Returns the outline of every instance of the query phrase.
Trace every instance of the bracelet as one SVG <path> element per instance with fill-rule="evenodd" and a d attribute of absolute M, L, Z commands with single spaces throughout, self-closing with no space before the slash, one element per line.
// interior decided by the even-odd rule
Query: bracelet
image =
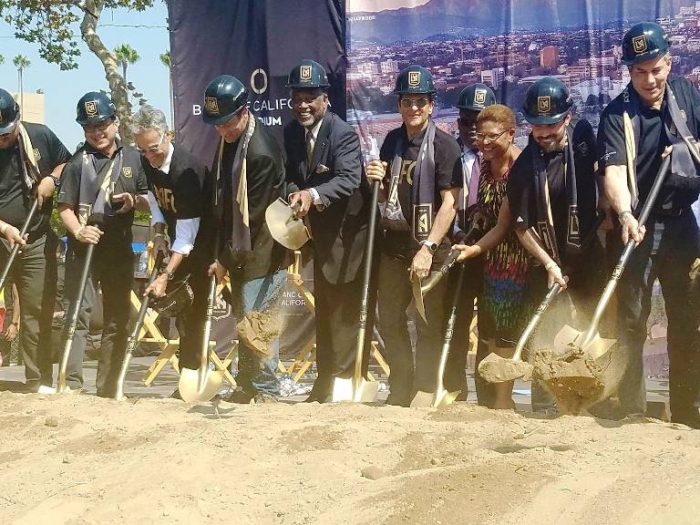
<path fill-rule="evenodd" d="M 552 260 L 544 266 L 545 270 L 548 271 L 558 266 L 556 262 L 553 260 Z"/>
<path fill-rule="evenodd" d="M 628 215 L 632 215 L 632 213 L 630 210 L 626 210 L 621 212 L 618 214 L 618 219 L 621 221 L 625 215 L 630 214 Z"/>

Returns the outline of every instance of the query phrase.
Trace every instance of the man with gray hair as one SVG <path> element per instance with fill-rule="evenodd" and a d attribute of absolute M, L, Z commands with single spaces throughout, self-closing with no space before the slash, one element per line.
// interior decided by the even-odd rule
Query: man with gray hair
<path fill-rule="evenodd" d="M 180 338 L 180 366 L 191 369 L 199 368 L 199 355 L 207 303 L 207 270 L 212 259 L 211 246 L 204 237 L 204 229 L 199 229 L 205 202 L 203 187 L 206 168 L 184 148 L 173 144 L 163 111 L 145 104 L 132 117 L 132 130 L 149 186 L 148 198 L 152 217 L 154 252 L 163 254 L 167 263 L 153 283 L 146 288 L 145 293 L 155 298 L 163 297 L 168 289 L 174 289 L 187 278 L 194 295 L 193 302 L 177 315 L 176 324 Z"/>

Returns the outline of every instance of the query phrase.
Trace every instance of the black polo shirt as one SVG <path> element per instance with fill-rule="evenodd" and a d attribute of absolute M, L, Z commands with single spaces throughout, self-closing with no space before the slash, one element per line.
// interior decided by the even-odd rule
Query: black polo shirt
<path fill-rule="evenodd" d="M 402 164 L 398 189 L 398 198 L 405 217 L 410 225 L 412 221 L 413 206 L 412 197 L 412 183 L 421 144 L 427 128 L 408 142 L 405 125 L 388 132 L 380 151 L 380 158 L 389 164 L 384 182 L 386 188 L 390 187 L 392 167 L 397 148 L 402 143 L 406 144 L 400 153 Z M 434 210 L 436 214 L 442 203 L 440 190 L 448 190 L 462 185 L 461 150 L 457 140 L 437 127 L 434 141 L 435 163 L 435 187 Z M 419 248 L 410 231 L 387 231 L 383 248 L 386 253 L 403 258 L 412 257 Z M 449 250 L 449 242 L 446 237 L 434 258 L 434 262 L 442 261 Z"/>
<path fill-rule="evenodd" d="M 645 200 L 650 190 L 661 163 L 661 153 L 670 143 L 664 129 L 662 116 L 666 108 L 665 100 L 659 111 L 645 106 L 630 83 L 628 87 L 630 100 L 637 103 L 639 110 L 639 136 L 636 141 L 637 147 L 636 172 L 640 206 Z M 602 114 L 598 131 L 598 142 L 601 168 L 617 165 L 626 166 L 625 143 L 623 121 L 625 105 L 622 92 L 605 109 Z M 669 76 L 668 83 L 676 97 L 679 107 L 685 114 L 688 127 L 693 136 L 697 138 L 700 127 L 700 93 L 689 81 L 681 77 Z M 688 207 L 698 198 L 699 193 L 671 188 L 666 183 L 661 189 L 654 208 L 655 213 L 672 213 Z"/>
<path fill-rule="evenodd" d="M 589 122 L 582 119 L 572 124 L 573 151 L 576 175 L 577 202 L 579 214 L 579 226 L 582 240 L 588 236 L 595 222 L 597 203 L 597 192 L 595 174 L 595 163 L 597 158 L 595 134 Z M 535 180 L 535 169 L 532 156 L 532 147 L 529 143 L 512 166 L 507 188 L 508 199 L 515 229 L 525 230 L 537 226 L 538 216 L 538 207 Z M 569 212 L 569 197 L 564 169 L 564 150 L 556 152 L 544 154 L 544 158 L 554 227 L 558 250 L 562 257 L 565 257 Z"/>
<path fill-rule="evenodd" d="M 21 165 L 18 142 L 12 148 L 0 150 L 0 219 L 20 229 L 25 222 L 34 198 L 28 194 Z M 70 160 L 70 153 L 53 132 L 45 125 L 30 123 L 23 123 L 30 139 L 41 177 L 46 177 L 58 166 Z M 46 231 L 50 224 L 50 218 L 53 200 L 49 199 L 43 206 L 40 214 L 37 214 L 30 225 L 29 232 L 36 233 Z"/>
<path fill-rule="evenodd" d="M 169 170 L 167 174 L 157 168 L 152 167 L 146 159 L 142 157 L 142 164 L 148 182 L 148 186 L 156 198 L 160 210 L 163 214 L 171 241 L 176 239 L 176 221 L 201 217 L 204 205 L 204 196 L 202 187 L 206 169 L 203 165 L 181 146 L 174 146 Z"/>
<path fill-rule="evenodd" d="M 141 157 L 137 150 L 129 146 L 123 146 L 117 140 L 117 149 L 111 157 L 102 154 L 87 143 L 75 153 L 64 168 L 61 187 L 59 191 L 57 200 L 59 204 L 68 204 L 77 215 L 80 201 L 80 185 L 82 170 L 83 152 L 94 154 L 95 164 L 95 169 L 98 175 L 106 170 L 119 151 L 123 151 L 122 166 L 120 175 L 115 183 L 114 192 L 116 194 L 127 192 L 134 195 L 139 194 L 143 195 L 147 193 L 148 186 L 141 162 Z M 113 237 L 130 238 L 130 231 L 134 217 L 134 210 L 123 214 L 116 214 L 106 207 L 104 231 L 107 240 Z M 75 243 L 74 239 L 69 235 L 69 243 Z M 93 203 L 97 196 L 93 196 Z"/>

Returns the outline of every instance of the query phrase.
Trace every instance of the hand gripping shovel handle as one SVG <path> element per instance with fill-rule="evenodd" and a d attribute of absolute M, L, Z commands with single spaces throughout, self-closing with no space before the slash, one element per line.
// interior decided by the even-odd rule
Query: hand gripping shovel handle
<path fill-rule="evenodd" d="M 526 327 L 517 343 L 512 360 L 520 363 L 522 352 L 530 337 L 540 321 L 542 316 L 558 293 L 561 287 L 558 283 L 555 283 L 549 290 L 545 297 L 538 307 L 535 313 Z"/>
<path fill-rule="evenodd" d="M 128 338 L 125 354 L 123 359 L 117 384 L 117 388 L 115 395 L 115 400 L 121 400 L 124 395 L 124 383 L 130 360 L 137 343 L 139 334 L 145 319 L 150 300 L 150 295 L 146 295 L 143 299 L 136 319 L 134 327 Z M 156 260 L 148 281 L 148 285 L 152 284 L 157 277 L 164 257 L 163 253 L 159 251 Z"/>
<path fill-rule="evenodd" d="M 3 289 L 12 265 L 20 249 L 20 244 L 15 244 L 0 275 L 0 290 Z M 20 232 L 20 237 L 24 237 L 27 232 L 35 214 L 38 209 L 38 201 L 35 199 Z"/>
<path fill-rule="evenodd" d="M 613 294 L 633 251 L 636 246 L 634 240 L 629 240 L 622 253 L 607 285 L 598 303 L 590 326 L 579 346 L 583 347 L 589 343 L 594 339 L 597 332 L 599 323 L 610 299 Z M 666 176 L 671 160 L 671 156 L 667 155 L 662 161 L 661 165 L 645 202 L 642 208 L 638 219 L 638 223 L 640 227 L 645 224 L 652 210 Z"/>
<path fill-rule="evenodd" d="M 202 393 L 205 389 L 207 376 L 209 365 L 209 339 L 211 334 L 211 330 L 213 317 L 213 312 L 216 300 L 216 276 L 215 274 L 210 277 L 206 314 L 202 338 L 202 343 L 200 357 L 200 364 L 198 372 L 198 393 Z"/>
<path fill-rule="evenodd" d="M 370 214 L 363 272 L 363 283 L 359 322 L 359 327 L 356 346 L 356 352 L 353 379 L 353 398 L 360 396 L 359 388 L 363 377 L 362 367 L 364 355 L 366 334 L 368 326 L 370 287 L 372 269 L 374 257 L 374 249 L 380 186 L 380 182 L 376 181 L 372 183 L 372 193 L 370 205 Z"/>

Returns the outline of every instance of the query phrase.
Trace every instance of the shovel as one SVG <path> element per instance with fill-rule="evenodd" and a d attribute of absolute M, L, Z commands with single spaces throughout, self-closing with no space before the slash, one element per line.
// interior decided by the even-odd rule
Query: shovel
<path fill-rule="evenodd" d="M 66 379 L 67 367 L 71 351 L 87 281 L 89 277 L 91 264 L 94 252 L 95 244 L 87 244 L 83 266 L 78 287 L 77 294 L 71 306 L 72 306 L 68 320 L 67 334 L 61 359 L 57 389 L 58 394 L 66 392 Z M 104 214 L 92 214 L 88 220 L 88 225 L 92 225 L 101 228 L 104 224 Z"/>
<path fill-rule="evenodd" d="M 362 298 L 360 307 L 359 328 L 357 338 L 354 371 L 352 378 L 334 377 L 332 396 L 332 402 L 344 401 L 363 402 L 372 402 L 376 400 L 379 384 L 375 381 L 369 381 L 363 375 L 363 363 L 369 311 L 370 285 L 372 270 L 378 199 L 379 195 L 379 183 L 374 181 L 370 209 L 369 229 L 366 243 L 365 258 L 363 273 L 363 283 Z"/>
<path fill-rule="evenodd" d="M 0 276 L 0 290 L 3 290 L 8 275 L 14 261 L 20 249 L 20 244 L 15 244 L 12 249 Z M 35 199 L 19 234 L 21 238 L 24 238 L 38 208 L 38 201 Z"/>
<path fill-rule="evenodd" d="M 180 395 L 185 402 L 192 403 L 211 400 L 219 391 L 223 382 L 223 372 L 209 370 L 209 341 L 216 297 L 216 276 L 212 275 L 210 279 L 205 323 L 203 332 L 200 356 L 200 365 L 198 371 L 186 368 L 181 369 L 178 387 Z"/>
<path fill-rule="evenodd" d="M 424 295 L 435 287 L 440 280 L 447 275 L 454 265 L 459 254 L 457 250 L 452 250 L 439 270 L 432 272 L 424 282 L 413 272 L 410 276 L 415 307 L 420 316 L 426 324 L 428 323 L 425 308 L 424 299 Z"/>
<path fill-rule="evenodd" d="M 150 300 L 150 295 L 146 295 L 143 299 L 135 323 L 134 327 L 127 341 L 126 349 L 117 383 L 117 388 L 115 394 L 115 400 L 121 400 L 124 398 L 124 386 L 125 378 L 132 355 L 137 343 L 139 335 L 145 319 Z M 163 253 L 159 251 L 154 266 L 148 281 L 148 285 L 152 284 L 157 276 L 164 257 Z"/>
<path fill-rule="evenodd" d="M 433 407 L 435 408 L 452 404 L 461 391 L 449 392 L 444 388 L 444 383 L 443 378 L 449 352 L 457 315 L 457 310 L 466 266 L 462 264 L 459 269 L 458 280 L 456 285 L 449 318 L 447 323 L 437 374 L 436 389 L 434 393 L 418 391 L 409 405 L 412 407 Z M 454 253 L 458 254 L 457 250 L 453 250 L 448 258 L 451 259 Z M 456 254 L 454 258 L 456 261 Z"/>
<path fill-rule="evenodd" d="M 609 352 L 617 340 L 601 338 L 598 332 L 599 323 L 612 296 L 635 247 L 635 240 L 629 240 L 620 257 L 609 281 L 598 303 L 588 330 L 583 333 L 569 326 L 565 326 L 555 337 L 554 348 L 555 356 L 562 356 L 560 365 L 543 377 L 552 391 L 558 396 L 566 394 L 568 398 L 575 394 L 576 410 L 591 402 L 606 398 L 613 394 L 624 368 L 617 365 L 622 356 L 611 355 L 621 352 Z M 669 167 L 671 159 L 669 154 L 662 161 L 651 189 L 639 215 L 638 224 L 643 227 L 649 217 Z"/>
<path fill-rule="evenodd" d="M 527 380 L 531 379 L 533 366 L 526 362 L 522 361 L 522 352 L 530 337 L 540 321 L 542 316 L 558 293 L 561 287 L 557 282 L 549 290 L 544 299 L 538 307 L 535 313 L 529 322 L 516 345 L 514 354 L 512 359 L 506 359 L 494 353 L 490 354 L 485 358 L 481 362 L 478 369 L 479 374 L 487 381 L 491 383 L 497 383 L 515 380 L 521 378 Z"/>

